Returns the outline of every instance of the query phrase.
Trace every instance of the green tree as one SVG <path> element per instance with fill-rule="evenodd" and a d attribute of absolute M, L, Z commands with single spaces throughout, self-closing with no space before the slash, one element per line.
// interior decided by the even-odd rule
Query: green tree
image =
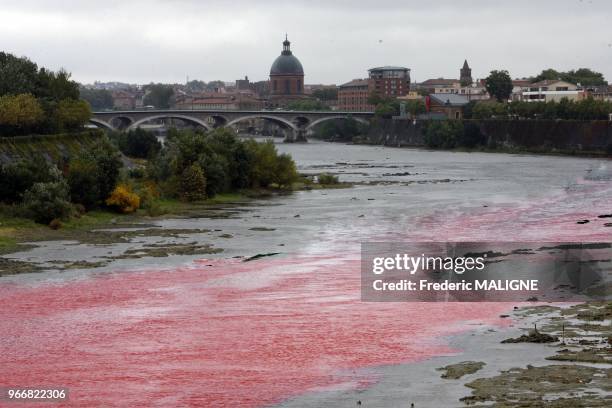
<path fill-rule="evenodd" d="M 511 95 L 513 87 L 512 80 L 507 70 L 493 70 L 490 74 L 486 79 L 486 88 L 488 93 L 496 98 L 498 102 L 507 101 Z"/>
<path fill-rule="evenodd" d="M 288 110 L 303 111 L 325 111 L 330 110 L 329 106 L 325 105 L 321 101 L 313 99 L 306 99 L 290 102 L 287 106 Z"/>
<path fill-rule="evenodd" d="M 27 58 L 19 58 L 4 52 L 0 52 L 0 95 L 13 94 L 36 94 L 38 79 L 38 66 Z"/>
<path fill-rule="evenodd" d="M 457 146 L 459 140 L 462 140 L 463 136 L 464 128 L 461 121 L 451 120 L 441 120 L 439 121 L 430 121 L 422 128 L 424 133 L 424 140 L 427 147 L 434 148 L 452 149 Z"/>
<path fill-rule="evenodd" d="M 78 157 L 72 160 L 69 165 L 69 170 L 67 176 L 67 181 L 72 202 L 83 205 L 85 208 L 90 209 L 106 198 L 101 195 L 99 186 L 98 169 L 96 162 L 90 157 L 85 156 L 83 157 Z"/>
<path fill-rule="evenodd" d="M 420 99 L 415 99 L 417 100 L 409 100 L 406 107 L 407 111 L 408 112 L 413 116 L 411 117 L 415 117 L 426 112 L 426 106 L 424 101 Z"/>
<path fill-rule="evenodd" d="M 607 81 L 605 79 L 603 74 L 592 70 L 588 68 L 581 68 L 564 72 L 557 71 L 551 68 L 543 70 L 537 77 L 533 78 L 533 82 L 538 82 L 544 80 L 561 80 L 575 84 L 580 84 L 583 86 L 596 86 L 607 85 Z"/>
<path fill-rule="evenodd" d="M 68 217 L 72 210 L 72 206 L 69 201 L 69 189 L 64 179 L 58 181 L 43 183 L 36 183 L 28 190 L 24 193 L 24 207 L 31 218 L 38 223 L 47 224 L 54 219 L 62 219 Z"/>
<path fill-rule="evenodd" d="M 276 170 L 276 176 L 275 183 L 279 185 L 279 187 L 291 187 L 292 183 L 296 181 L 298 177 L 298 175 L 295 163 L 289 154 L 282 154 L 277 157 Z"/>
<path fill-rule="evenodd" d="M 202 170 L 197 164 L 193 164 L 185 169 L 182 174 L 180 184 L 181 182 L 180 193 L 183 200 L 190 201 L 196 201 L 204 199 L 206 196 L 206 179 Z"/>
<path fill-rule="evenodd" d="M 170 108 L 173 103 L 174 90 L 172 85 L 162 84 L 150 84 L 145 87 L 145 91 L 146 93 L 143 101 L 145 105 L 149 105 L 153 106 L 158 109 L 166 109 Z"/>
<path fill-rule="evenodd" d="M 92 89 L 81 87 L 79 90 L 80 98 L 88 102 L 93 110 L 108 110 L 113 108 L 113 100 L 111 92 L 105 89 Z"/>
<path fill-rule="evenodd" d="M 44 68 L 40 68 L 38 75 L 36 97 L 58 101 L 68 99 L 75 100 L 79 100 L 79 88 L 78 83 L 70 79 L 71 74 L 61 68 L 57 73 Z"/>
<path fill-rule="evenodd" d="M 88 123 L 91 113 L 90 106 L 86 101 L 73 99 L 62 99 L 57 105 L 55 116 L 59 129 L 63 131 L 68 130 L 76 130 L 81 129 L 84 125 Z"/>
<path fill-rule="evenodd" d="M 36 183 L 57 181 L 57 177 L 45 159 L 41 156 L 37 156 L 27 159 L 5 165 L 0 165 L 0 201 L 6 203 L 12 204 L 21 201 L 24 192 L 29 189 Z"/>
<path fill-rule="evenodd" d="M 335 88 L 328 88 L 318 89 L 314 91 L 313 91 L 312 95 L 316 98 L 322 101 L 334 101 L 338 99 L 338 89 L 334 87 Z"/>
<path fill-rule="evenodd" d="M 32 94 L 19 94 L 17 95 L 5 95 L 0 97 L 0 127 L 8 127 L 21 131 L 21 133 L 26 133 L 44 120 L 44 112 L 40 104 Z"/>

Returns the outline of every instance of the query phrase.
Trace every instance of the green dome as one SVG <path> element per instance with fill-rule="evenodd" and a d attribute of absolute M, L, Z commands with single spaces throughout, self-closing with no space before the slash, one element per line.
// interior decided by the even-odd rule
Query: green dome
<path fill-rule="evenodd" d="M 270 70 L 270 75 L 303 75 L 304 73 L 303 68 L 299 60 L 294 56 L 290 50 L 290 42 L 286 39 L 283 43 L 283 50 L 280 56 L 275 59 Z"/>

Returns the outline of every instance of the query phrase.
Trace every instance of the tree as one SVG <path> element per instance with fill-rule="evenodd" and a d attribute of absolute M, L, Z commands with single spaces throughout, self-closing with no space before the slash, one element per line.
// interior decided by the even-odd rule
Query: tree
<path fill-rule="evenodd" d="M 70 73 L 63 69 L 60 69 L 57 73 L 44 68 L 40 68 L 38 75 L 36 94 L 37 97 L 57 101 L 68 99 L 77 100 L 79 99 L 79 85 L 74 81 L 70 80 Z"/>
<path fill-rule="evenodd" d="M 290 102 L 287 106 L 288 110 L 303 111 L 325 111 L 331 109 L 326 105 L 321 102 L 322 101 L 311 99 L 306 99 Z"/>
<path fill-rule="evenodd" d="M 314 91 L 313 91 L 312 95 L 316 98 L 322 101 L 332 101 L 337 100 L 338 94 L 338 89 L 334 87 L 335 88 L 328 88 L 318 89 Z"/>
<path fill-rule="evenodd" d="M 55 113 L 55 117 L 59 130 L 76 130 L 82 128 L 89 120 L 91 116 L 91 112 L 89 104 L 86 101 L 73 99 L 63 99 L 58 104 Z"/>
<path fill-rule="evenodd" d="M 72 210 L 72 206 L 69 201 L 68 186 L 64 180 L 44 183 L 35 183 L 24 195 L 24 207 L 31 217 L 38 223 L 47 224 L 54 219 L 59 219 L 68 217 Z"/>
<path fill-rule="evenodd" d="M 426 106 L 423 100 L 419 99 L 415 100 L 411 100 L 407 102 L 407 106 L 406 107 L 408 112 L 414 117 L 418 116 L 418 115 L 426 112 Z"/>
<path fill-rule="evenodd" d="M 561 80 L 575 84 L 579 84 L 583 86 L 593 86 L 608 85 L 602 73 L 596 72 L 588 68 L 580 68 L 576 70 L 572 70 L 565 72 L 561 72 L 550 68 L 542 71 L 539 75 L 534 78 L 532 82 L 538 82 L 544 80 Z"/>
<path fill-rule="evenodd" d="M 275 182 L 281 187 L 290 187 L 292 183 L 296 181 L 298 177 L 298 175 L 295 163 L 289 154 L 282 154 L 277 158 L 276 177 Z"/>
<path fill-rule="evenodd" d="M 150 84 L 145 87 L 146 94 L 143 101 L 145 105 L 150 105 L 156 108 L 161 109 L 168 109 L 173 103 L 174 90 L 172 85 L 160 84 Z"/>
<path fill-rule="evenodd" d="M 24 134 L 42 121 L 44 117 L 44 112 L 40 104 L 32 94 L 20 94 L 16 95 L 5 95 L 0 97 L 0 127 L 6 126 L 21 130 Z"/>
<path fill-rule="evenodd" d="M 78 157 L 70 161 L 67 177 L 67 181 L 69 188 L 72 203 L 82 204 L 87 210 L 93 207 L 106 197 L 101 197 L 98 181 L 98 168 L 95 161 L 90 157 L 85 156 L 83 157 Z"/>
<path fill-rule="evenodd" d="M 29 189 L 36 183 L 57 181 L 56 175 L 46 161 L 42 156 L 35 156 L 27 160 L 23 160 L 7 165 L 0 165 L 0 201 L 6 203 L 12 204 L 21 200 L 24 192 Z"/>
<path fill-rule="evenodd" d="M 508 100 L 512 92 L 513 87 L 512 80 L 507 70 L 493 70 L 490 74 L 486 79 L 486 88 L 489 94 L 493 96 L 500 102 Z"/>
<path fill-rule="evenodd" d="M 93 110 L 107 110 L 113 108 L 113 100 L 111 92 L 105 89 L 92 89 L 81 87 L 79 91 L 80 93 L 80 98 L 88 102 Z"/>
<path fill-rule="evenodd" d="M 185 169 L 182 174 L 180 182 L 181 183 L 180 192 L 182 198 L 187 201 L 196 201 L 204 199 L 206 196 L 206 179 L 202 170 L 196 163 Z"/>
<path fill-rule="evenodd" d="M 13 94 L 35 94 L 36 90 L 38 75 L 38 66 L 27 58 L 19 58 L 11 54 L 0 52 L 0 95 Z"/>

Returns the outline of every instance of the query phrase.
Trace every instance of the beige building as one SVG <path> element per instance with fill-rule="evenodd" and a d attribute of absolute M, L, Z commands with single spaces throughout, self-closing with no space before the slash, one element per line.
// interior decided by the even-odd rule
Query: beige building
<path fill-rule="evenodd" d="M 522 91 L 520 95 L 520 100 L 530 102 L 546 102 L 555 101 L 557 102 L 564 98 L 576 101 L 586 98 L 586 94 L 584 90 L 579 89 L 577 85 L 567 82 L 559 80 L 543 80 L 529 85 L 529 87 Z"/>

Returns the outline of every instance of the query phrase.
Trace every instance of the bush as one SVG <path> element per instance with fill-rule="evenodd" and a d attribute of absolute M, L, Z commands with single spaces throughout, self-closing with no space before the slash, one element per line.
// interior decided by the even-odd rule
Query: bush
<path fill-rule="evenodd" d="M 194 164 L 183 171 L 180 183 L 181 183 L 180 190 L 181 198 L 187 201 L 195 201 L 204 199 L 206 196 L 206 179 L 202 170 L 197 164 Z"/>
<path fill-rule="evenodd" d="M 464 131 L 462 122 L 454 120 L 444 120 L 440 121 L 431 121 L 423 127 L 425 146 L 432 148 L 439 148 L 450 149 L 456 147 L 458 141 L 463 138 L 463 131 Z"/>
<path fill-rule="evenodd" d="M 49 224 L 49 227 L 53 230 L 57 230 L 61 228 L 63 224 L 62 223 L 60 219 L 54 218 L 56 219 L 51 220 Z"/>
<path fill-rule="evenodd" d="M 57 122 L 57 128 L 61 131 L 81 129 L 85 124 L 87 124 L 91 115 L 91 110 L 89 105 L 85 100 L 63 99 L 57 105 L 54 115 Z"/>
<path fill-rule="evenodd" d="M 129 186 L 123 185 L 118 185 L 113 191 L 109 197 L 106 201 L 106 204 L 111 207 L 122 213 L 131 213 L 137 210 L 140 206 L 140 198 L 137 194 L 133 192 Z"/>
<path fill-rule="evenodd" d="M 101 200 L 109 196 L 117 184 L 119 178 L 120 170 L 123 165 L 120 155 L 116 148 L 106 140 L 100 142 L 93 148 L 89 154 L 91 159 L 95 162 L 98 174 L 97 183 L 99 191 L 99 196 Z"/>
<path fill-rule="evenodd" d="M 112 132 L 109 137 L 126 156 L 137 158 L 152 158 L 161 150 L 162 145 L 154 134 L 138 127 L 137 129 L 126 132 Z"/>
<path fill-rule="evenodd" d="M 57 170 L 53 171 L 51 167 L 43 157 L 34 157 L 28 160 L 24 160 L 5 166 L 0 165 L 0 201 L 11 204 L 21 201 L 26 190 L 30 189 L 36 182 L 47 182 L 58 181 L 59 177 Z"/>
<path fill-rule="evenodd" d="M 318 183 L 322 185 L 330 185 L 339 184 L 339 177 L 328 173 L 323 173 L 319 175 L 318 176 Z"/>
<path fill-rule="evenodd" d="M 30 94 L 20 94 L 18 95 L 8 95 L 0 96 L 0 128 L 5 130 L 9 133 L 24 134 L 29 132 L 44 119 L 44 113 L 40 104 L 34 96 Z"/>
<path fill-rule="evenodd" d="M 72 201 L 83 205 L 88 208 L 90 208 L 102 203 L 111 193 L 117 184 L 119 177 L 122 164 L 119 153 L 115 147 L 106 140 L 98 142 L 90 151 L 85 151 L 70 161 L 68 168 L 67 177 Z"/>
<path fill-rule="evenodd" d="M 72 207 L 69 201 L 69 190 L 66 181 L 57 181 L 46 183 L 35 183 L 24 195 L 23 205 L 28 215 L 37 223 L 48 224 L 54 219 L 60 219 L 69 217 Z"/>
<path fill-rule="evenodd" d="M 218 129 L 205 133 L 194 131 L 180 131 L 170 129 L 165 145 L 157 157 L 148 163 L 146 175 L 158 184 L 164 193 L 177 197 L 184 197 L 183 180 L 192 170 L 187 171 L 195 164 L 203 173 L 205 184 L 205 197 L 211 197 L 219 193 L 237 189 L 267 187 L 273 184 L 287 186 L 297 179 L 297 173 L 292 159 L 288 156 L 279 155 L 273 142 L 269 141 L 262 143 L 252 140 L 241 141 L 231 129 Z M 198 191 L 197 196 L 202 196 Z"/>
<path fill-rule="evenodd" d="M 67 180 L 70 191 L 71 201 L 82 205 L 87 209 L 92 207 L 98 203 L 102 198 L 100 192 L 98 181 L 98 168 L 94 160 L 83 158 L 79 158 L 70 162 L 69 169 L 67 176 Z"/>
<path fill-rule="evenodd" d="M 292 183 L 298 179 L 298 175 L 295 163 L 289 154 L 282 154 L 276 158 L 277 160 L 275 172 L 275 183 L 280 187 L 291 187 Z"/>

